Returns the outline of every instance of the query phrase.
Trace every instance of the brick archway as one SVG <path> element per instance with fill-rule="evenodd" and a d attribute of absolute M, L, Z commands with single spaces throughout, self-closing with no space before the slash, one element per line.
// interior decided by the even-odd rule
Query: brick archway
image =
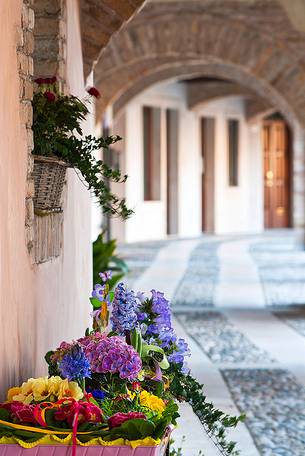
<path fill-rule="evenodd" d="M 305 95 L 304 91 L 305 71 L 301 46 L 305 46 L 305 38 L 293 28 L 286 13 L 277 1 L 259 2 L 237 2 L 229 0 L 209 3 L 190 0 L 186 2 L 154 2 L 146 4 L 142 10 L 112 38 L 109 44 L 103 51 L 95 69 L 95 81 L 103 93 L 99 109 L 100 114 L 107 105 L 121 99 L 118 105 L 151 84 L 172 77 L 183 77 L 190 74 L 223 77 L 242 84 L 270 102 L 293 124 L 297 119 L 301 125 L 305 125 Z M 268 14 L 268 21 L 264 20 Z"/>

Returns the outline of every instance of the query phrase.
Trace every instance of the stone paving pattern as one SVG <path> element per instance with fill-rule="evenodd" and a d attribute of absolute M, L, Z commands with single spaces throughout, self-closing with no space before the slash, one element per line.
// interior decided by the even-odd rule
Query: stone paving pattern
<path fill-rule="evenodd" d="M 267 305 L 272 306 L 299 304 L 305 304 L 305 253 L 292 237 L 276 237 L 275 240 L 270 239 L 262 242 L 258 242 L 253 244 L 250 249 L 253 259 L 258 267 L 260 277 L 264 290 Z"/>
<path fill-rule="evenodd" d="M 217 252 L 222 242 L 231 242 L 232 238 L 226 238 L 204 238 L 191 253 L 185 273 L 177 287 L 173 301 L 173 308 L 175 315 L 185 332 L 198 346 L 197 356 L 202 356 L 202 363 L 206 366 L 204 358 L 210 360 L 224 379 L 223 388 L 227 387 L 225 396 L 232 399 L 240 411 L 246 413 L 247 417 L 245 429 L 251 433 L 250 446 L 244 446 L 241 456 L 252 454 L 264 456 L 305 456 L 305 382 L 301 384 L 302 379 L 297 380 L 289 370 L 289 363 L 284 365 L 280 355 L 276 355 L 276 362 L 268 352 L 269 346 L 267 342 L 260 348 L 262 340 L 259 328 L 257 334 L 249 333 L 244 326 L 234 326 L 227 308 L 218 307 L 214 300 L 221 278 L 222 257 Z M 258 311 L 277 317 L 280 324 L 284 323 L 305 337 L 305 308 L 301 306 L 287 306 L 287 304 L 300 304 L 305 293 L 303 282 L 305 282 L 305 252 L 298 247 L 292 235 L 266 235 L 250 238 L 249 243 L 249 251 L 254 262 L 258 268 L 260 281 L 265 293 L 266 307 Z M 120 252 L 127 260 L 131 269 L 130 279 L 135 280 L 148 268 L 166 242 L 141 243 L 120 247 Z M 211 369 L 202 374 L 203 383 L 214 385 L 213 380 L 216 370 Z M 242 426 L 237 432 L 235 440 L 242 439 Z M 218 450 L 207 454 L 217 456 Z M 224 389 L 218 393 L 222 399 Z M 211 394 L 217 394 L 213 386 Z M 200 359 L 196 359 L 196 365 L 200 364 Z M 210 376 L 208 383 L 203 379 Z"/>
<path fill-rule="evenodd" d="M 189 264 L 184 276 L 177 288 L 173 302 L 173 308 L 176 307 L 210 307 L 214 305 L 214 292 L 219 271 L 219 267 L 217 253 L 219 242 L 215 241 L 210 242 L 204 241 L 193 250 L 189 260 Z"/>
<path fill-rule="evenodd" d="M 290 373 L 281 369 L 229 369 L 222 371 L 223 376 L 240 411 L 246 413 L 247 417 L 246 423 L 262 456 L 305 456 L 305 388 L 299 385 Z"/>
<path fill-rule="evenodd" d="M 123 244 L 119 245 L 117 251 L 119 256 L 126 261 L 129 269 L 128 274 L 124 278 L 128 283 L 129 287 L 132 287 L 135 280 L 141 275 L 145 272 L 145 271 L 151 264 L 162 247 L 163 248 L 169 241 L 152 241 L 150 242 L 140 242 L 127 244 Z"/>
<path fill-rule="evenodd" d="M 176 317 L 184 327 L 186 331 L 194 340 L 212 361 L 213 363 L 220 364 L 230 363 L 234 364 L 249 363 L 249 364 L 260 363 L 265 364 L 275 362 L 265 351 L 261 350 L 249 341 L 250 340 L 246 337 L 231 324 L 226 317 L 219 312 L 214 311 L 212 312 L 190 313 L 175 313 Z"/>

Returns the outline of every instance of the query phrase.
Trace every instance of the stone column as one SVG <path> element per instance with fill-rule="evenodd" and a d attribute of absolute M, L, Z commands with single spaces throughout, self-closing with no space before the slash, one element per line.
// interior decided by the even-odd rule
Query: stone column
<path fill-rule="evenodd" d="M 292 217 L 292 221 L 293 227 L 302 229 L 302 233 L 305 225 L 305 133 L 303 128 L 296 124 L 293 126 L 293 139 L 292 144 L 293 148 L 292 171 L 292 194 L 293 198 Z M 305 239 L 303 235 L 302 236 L 305 246 Z"/>

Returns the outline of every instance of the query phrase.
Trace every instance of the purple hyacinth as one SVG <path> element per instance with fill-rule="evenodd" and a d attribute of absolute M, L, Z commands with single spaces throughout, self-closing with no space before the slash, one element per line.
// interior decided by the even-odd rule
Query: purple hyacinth
<path fill-rule="evenodd" d="M 164 327 L 171 328 L 171 317 L 170 304 L 168 300 L 164 297 L 164 293 L 155 290 L 151 290 L 152 296 L 152 311 L 159 316 L 155 318 L 155 324 L 159 330 Z"/>
<path fill-rule="evenodd" d="M 135 296 L 134 292 L 129 290 L 124 287 L 123 283 L 119 283 L 115 290 L 115 294 L 112 307 L 112 317 L 111 315 L 112 330 L 120 334 L 124 334 L 125 331 L 129 331 L 135 328 L 137 324 L 137 317 L 138 303 Z"/>
<path fill-rule="evenodd" d="M 103 282 L 106 282 L 112 278 L 112 271 L 107 271 L 99 273 L 99 277 L 101 278 Z"/>
<path fill-rule="evenodd" d="M 174 347 L 174 349 L 172 353 L 168 355 L 168 361 L 176 364 L 180 364 L 184 365 L 185 357 L 190 356 L 190 351 L 187 343 L 184 339 L 180 338 L 175 342 Z"/>
<path fill-rule="evenodd" d="M 97 373 L 104 373 L 119 374 L 120 378 L 125 379 L 132 380 L 136 379 L 138 374 L 142 368 L 142 363 L 140 357 L 133 347 L 129 345 L 119 337 L 115 336 L 111 337 L 96 334 L 92 337 L 88 336 L 89 341 L 84 341 L 86 358 L 88 358 L 92 372 Z"/>
<path fill-rule="evenodd" d="M 105 285 L 97 284 L 94 286 L 94 290 L 92 292 L 92 297 L 97 299 L 100 301 L 104 301 L 105 299 Z"/>
<path fill-rule="evenodd" d="M 70 381 L 76 380 L 81 380 L 87 377 L 90 378 L 91 376 L 90 364 L 84 353 L 83 348 L 79 344 L 75 344 L 70 349 L 62 358 L 59 363 L 58 366 L 59 371 L 62 376 Z"/>
<path fill-rule="evenodd" d="M 162 328 L 160 332 L 157 337 L 161 342 L 161 347 L 164 348 L 169 348 L 171 344 L 175 343 L 177 339 L 177 337 L 174 332 L 174 329 L 172 328 Z"/>

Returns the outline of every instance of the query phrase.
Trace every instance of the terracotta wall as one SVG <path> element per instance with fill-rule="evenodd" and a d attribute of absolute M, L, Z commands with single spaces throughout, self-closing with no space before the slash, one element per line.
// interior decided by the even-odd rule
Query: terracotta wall
<path fill-rule="evenodd" d="M 64 216 L 63 250 L 60 257 L 38 266 L 32 264 L 26 247 L 25 230 L 25 208 L 27 153 L 27 141 L 25 128 L 21 126 L 19 98 L 19 80 L 16 49 L 17 43 L 17 29 L 20 24 L 22 0 L 0 1 L 0 55 L 4 64 L 0 73 L 0 281 L 0 399 L 8 386 L 16 384 L 30 376 L 43 374 L 47 371 L 43 359 L 44 352 L 55 346 L 64 338 L 69 339 L 81 336 L 89 321 L 90 308 L 88 301 L 91 285 L 90 212 L 89 194 L 72 170 L 69 171 Z M 84 84 L 82 66 L 78 3 L 74 0 L 67 0 L 68 33 L 67 38 L 67 81 L 72 93 L 82 96 Z M 89 121 L 87 127 L 88 131 L 93 127 Z"/>

